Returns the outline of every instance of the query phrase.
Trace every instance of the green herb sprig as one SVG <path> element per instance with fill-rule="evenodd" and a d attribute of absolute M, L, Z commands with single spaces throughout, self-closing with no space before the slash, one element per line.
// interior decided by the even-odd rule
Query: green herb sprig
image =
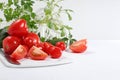
<path fill-rule="evenodd" d="M 61 17 L 63 13 L 67 15 L 69 21 L 73 20 L 72 19 L 71 12 L 73 12 L 73 10 L 69 9 L 65 9 L 59 4 L 65 0 L 38 0 L 43 2 L 47 5 L 44 7 L 44 16 L 41 17 L 40 20 L 39 24 L 41 25 L 42 24 L 46 24 L 49 29 L 46 31 L 48 31 L 48 35 L 41 38 L 45 41 L 47 41 L 52 43 L 55 44 L 55 42 L 60 41 L 65 41 L 67 45 L 68 44 L 69 45 L 75 41 L 75 39 L 73 39 L 73 37 L 70 31 L 72 30 L 72 26 L 71 28 L 70 26 L 63 23 L 61 19 Z M 55 37 L 52 36 L 52 34 L 50 35 L 49 31 L 50 29 L 54 30 L 55 33 L 59 32 L 60 36 L 55 35 L 57 36 Z M 45 38 L 47 37 L 48 39 L 46 40 Z M 53 38 L 52 39 L 49 37 L 53 37 Z M 45 34 L 47 34 L 46 32 Z"/>

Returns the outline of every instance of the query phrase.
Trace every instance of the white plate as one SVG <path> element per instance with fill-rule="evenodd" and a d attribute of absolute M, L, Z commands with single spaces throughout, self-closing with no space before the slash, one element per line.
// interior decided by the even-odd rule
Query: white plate
<path fill-rule="evenodd" d="M 71 59 L 66 56 L 62 56 L 61 58 L 57 59 L 47 58 L 46 60 L 42 60 L 36 61 L 37 60 L 23 59 L 18 61 L 22 64 L 18 65 L 15 65 L 8 62 L 2 54 L 2 52 L 0 52 L 0 60 L 6 67 L 17 68 L 27 68 L 40 67 L 44 67 L 55 66 L 60 65 L 67 64 L 72 62 Z M 65 53 L 63 52 L 63 54 L 67 54 Z"/>

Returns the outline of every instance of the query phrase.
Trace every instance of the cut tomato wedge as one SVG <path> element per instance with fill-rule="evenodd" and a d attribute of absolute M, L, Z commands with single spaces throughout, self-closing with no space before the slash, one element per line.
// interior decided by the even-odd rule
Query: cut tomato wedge
<path fill-rule="evenodd" d="M 48 56 L 48 54 L 44 52 L 44 51 L 39 48 L 35 46 L 31 47 L 28 53 L 30 58 L 34 60 L 45 60 Z"/>
<path fill-rule="evenodd" d="M 27 54 L 27 49 L 24 45 L 20 45 L 14 50 L 16 51 L 12 51 L 14 52 L 9 56 L 17 60 L 23 59 Z"/>
<path fill-rule="evenodd" d="M 86 45 L 87 43 L 86 39 L 82 39 L 82 40 L 77 41 L 70 45 L 70 50 L 71 48 L 72 52 L 79 53 L 84 53 L 82 52 L 86 51 L 87 47 Z"/>

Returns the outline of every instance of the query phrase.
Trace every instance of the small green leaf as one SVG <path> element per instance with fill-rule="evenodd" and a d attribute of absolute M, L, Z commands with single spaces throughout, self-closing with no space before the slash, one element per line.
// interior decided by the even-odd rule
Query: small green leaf
<path fill-rule="evenodd" d="M 53 26 L 53 23 L 49 21 L 47 24 L 47 25 L 51 30 Z"/>
<path fill-rule="evenodd" d="M 30 12 L 34 11 L 33 10 L 33 8 L 29 5 L 28 4 L 24 4 L 24 9 Z"/>
<path fill-rule="evenodd" d="M 60 40 L 64 41 L 68 41 L 68 39 L 69 38 L 65 37 Z"/>
<path fill-rule="evenodd" d="M 49 8 L 45 8 L 44 11 L 46 15 L 48 15 L 52 13 L 52 12 Z"/>
<path fill-rule="evenodd" d="M 3 9 L 4 7 L 4 3 L 0 3 L 0 9 Z"/>
<path fill-rule="evenodd" d="M 40 37 L 40 39 L 43 43 L 45 41 L 45 37 Z"/>
<path fill-rule="evenodd" d="M 31 15 L 24 15 L 20 18 L 22 18 L 28 21 L 31 19 L 30 16 Z"/>
<path fill-rule="evenodd" d="M 0 18 L 0 22 L 4 21 L 2 20 L 4 19 Z"/>
<path fill-rule="evenodd" d="M 76 39 L 71 39 L 69 45 L 70 45 L 76 41 Z"/>
<path fill-rule="evenodd" d="M 64 11 L 75 12 L 73 10 L 69 9 L 64 9 Z"/>
<path fill-rule="evenodd" d="M 65 31 L 63 29 L 61 32 L 61 37 L 65 36 Z"/>
<path fill-rule="evenodd" d="M 72 34 L 69 32 L 69 38 L 71 39 L 72 38 Z"/>
<path fill-rule="evenodd" d="M 8 0 L 8 6 L 11 6 L 13 4 L 12 0 Z"/>
<path fill-rule="evenodd" d="M 0 29 L 0 48 L 2 48 L 2 43 L 4 38 L 8 36 L 8 34 L 5 26 L 4 28 Z"/>
<path fill-rule="evenodd" d="M 72 20 L 72 18 L 69 12 L 66 12 L 68 16 L 68 19 L 71 20 Z"/>
<path fill-rule="evenodd" d="M 4 10 L 4 15 L 6 19 L 7 22 L 8 20 L 8 22 L 13 19 L 13 15 L 12 12 L 13 14 L 13 9 L 11 8 L 7 9 Z"/>
<path fill-rule="evenodd" d="M 69 30 L 72 30 L 72 27 L 70 27 L 67 25 L 64 26 L 64 27 Z"/>
<path fill-rule="evenodd" d="M 31 15 L 32 18 L 35 18 L 36 14 L 32 12 Z"/>
<path fill-rule="evenodd" d="M 54 29 L 57 30 L 59 29 L 57 25 L 56 24 L 52 24 L 54 25 Z"/>
<path fill-rule="evenodd" d="M 24 0 L 21 0 L 21 5 L 24 5 L 25 4 Z"/>
<path fill-rule="evenodd" d="M 18 6 L 19 0 L 14 0 L 14 5 Z"/>

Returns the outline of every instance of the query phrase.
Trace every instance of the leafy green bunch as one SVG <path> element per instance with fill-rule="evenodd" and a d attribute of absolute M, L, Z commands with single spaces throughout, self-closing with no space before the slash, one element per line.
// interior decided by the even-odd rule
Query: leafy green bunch
<path fill-rule="evenodd" d="M 3 13 L 5 18 L 5 20 L 1 18 L 0 19 L 1 22 L 4 21 L 8 22 L 23 18 L 24 19 L 27 21 L 27 24 L 30 30 L 32 31 L 37 30 L 37 25 L 35 24 L 37 24 L 35 20 L 36 13 L 33 12 L 33 8 L 32 7 L 34 3 L 34 1 L 30 0 L 8 0 L 8 2 L 7 3 L 3 2 L 0 2 L 0 9 Z"/>
<path fill-rule="evenodd" d="M 47 35 L 48 39 L 46 40 L 54 44 L 56 43 L 54 42 L 60 41 L 64 41 L 67 43 L 65 44 L 70 44 L 74 42 L 76 40 L 72 38 L 72 35 L 70 31 L 73 30 L 71 29 L 73 28 L 68 25 L 64 24 L 62 20 L 61 19 L 62 14 L 66 14 L 68 18 L 69 21 L 73 20 L 72 19 L 71 12 L 73 12 L 73 10 L 69 9 L 65 9 L 59 4 L 65 0 L 39 0 L 45 3 L 46 5 L 44 8 L 44 16 L 42 16 L 39 20 L 41 21 L 38 23 L 42 24 L 46 24 L 49 29 L 48 28 L 47 32 L 44 32 L 51 36 L 48 37 Z M 56 35 L 56 37 L 53 37 L 51 40 L 50 37 L 52 37 L 53 34 L 50 35 L 50 31 L 49 31 L 50 29 L 54 30 L 55 33 L 58 33 L 59 31 L 59 36 Z M 45 40 L 44 38 L 46 37 L 43 37 L 43 40 Z"/>

